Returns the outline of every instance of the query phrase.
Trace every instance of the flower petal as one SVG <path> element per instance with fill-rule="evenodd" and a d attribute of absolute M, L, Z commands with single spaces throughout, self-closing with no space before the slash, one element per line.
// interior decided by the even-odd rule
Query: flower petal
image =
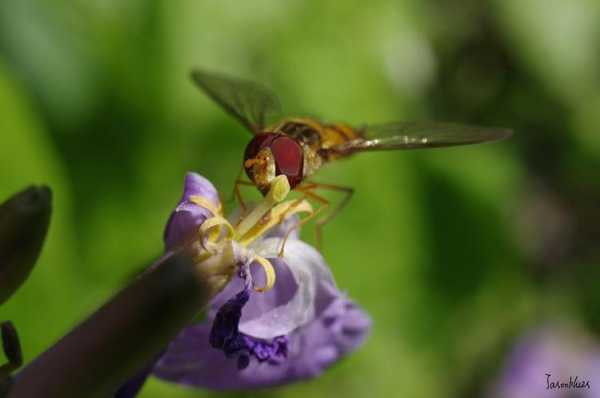
<path fill-rule="evenodd" d="M 241 332 L 256 338 L 269 339 L 288 334 L 313 319 L 322 309 L 319 303 L 324 299 L 320 296 L 327 296 L 328 289 L 319 289 L 320 284 L 324 284 L 330 288 L 335 288 L 335 282 L 322 256 L 311 246 L 299 240 L 291 240 L 287 242 L 283 258 L 276 257 L 282 240 L 278 238 L 270 238 L 256 242 L 251 248 L 258 254 L 269 259 L 275 268 L 276 280 L 274 287 L 267 292 L 252 294 L 244 309 L 239 327 Z M 239 280 L 233 280 L 211 303 L 211 310 L 209 314 L 209 320 L 213 319 L 215 313 L 226 301 L 242 289 L 243 283 Z M 265 276 L 259 266 L 251 265 L 251 272 L 255 285 L 264 286 Z"/>
<path fill-rule="evenodd" d="M 534 398 L 566 396 L 560 388 L 549 389 L 548 383 L 568 382 L 576 377 L 581 384 L 590 381 L 592 389 L 580 389 L 576 395 L 583 398 L 600 396 L 593 390 L 593 386 L 600 382 L 599 366 L 600 362 L 600 346 L 592 337 L 581 331 L 564 325 L 553 324 L 529 331 L 517 341 L 515 346 L 508 356 L 501 375 L 487 396 L 492 397 L 529 397 Z"/>
<path fill-rule="evenodd" d="M 192 202 L 190 198 L 194 196 L 198 196 L 204 198 L 216 209 L 220 208 L 220 202 L 218 193 L 214 186 L 206 179 L 198 174 L 192 172 L 188 172 L 185 177 L 184 188 L 183 194 L 176 208 L 171 214 L 164 232 L 164 239 L 167 251 L 178 245 L 188 240 L 197 229 L 208 217 L 215 216 L 214 212 L 207 208 Z"/>
<path fill-rule="evenodd" d="M 371 322 L 369 318 L 363 311 L 342 295 L 338 290 L 326 292 L 330 297 L 319 317 L 289 335 L 289 346 L 288 359 L 278 363 L 251 361 L 245 369 L 238 371 L 237 362 L 226 358 L 221 351 L 212 348 L 209 344 L 210 323 L 206 323 L 186 328 L 170 345 L 165 353 L 157 363 L 153 371 L 156 376 L 165 380 L 193 386 L 224 390 L 255 388 L 274 386 L 317 376 L 328 367 L 358 347 L 364 340 L 370 328 Z M 329 289 L 332 285 L 326 284 L 321 287 Z"/>

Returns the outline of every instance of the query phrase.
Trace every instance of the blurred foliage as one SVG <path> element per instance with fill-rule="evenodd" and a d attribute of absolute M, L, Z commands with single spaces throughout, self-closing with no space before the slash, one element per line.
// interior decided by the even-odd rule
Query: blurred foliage
<path fill-rule="evenodd" d="M 220 2 L 188 0 L 80 1 L 3 0 L 0 5 L 0 200 L 29 183 L 48 183 L 55 193 L 55 212 L 44 252 L 30 280 L 0 312 L 0 319 L 12 319 L 19 330 L 27 361 L 41 352 L 123 284 L 125 280 L 162 251 L 161 233 L 165 220 L 180 194 L 184 172 L 192 169 L 211 179 L 225 195 L 231 191 L 249 135 L 192 85 L 187 75 L 194 65 L 262 81 L 278 92 L 289 114 L 310 115 L 356 123 L 416 119 L 432 119 L 515 128 L 515 137 L 499 144 L 418 152 L 366 154 L 323 169 L 316 180 L 355 186 L 357 192 L 348 208 L 325 228 L 324 253 L 340 285 L 374 316 L 373 334 L 362 349 L 317 380 L 266 392 L 267 397 L 325 397 L 342 392 L 346 396 L 477 396 L 490 383 L 510 343 L 522 331 L 547 319 L 566 318 L 600 334 L 600 295 L 597 290 L 600 229 L 600 116 L 600 3 L 594 0 L 571 2 L 552 0 L 370 1 L 286 1 Z M 205 391 L 192 391 L 154 380 L 145 387 L 141 397 L 192 397 L 212 395 Z M 309 226 L 303 231 L 310 241 L 313 232 Z"/>

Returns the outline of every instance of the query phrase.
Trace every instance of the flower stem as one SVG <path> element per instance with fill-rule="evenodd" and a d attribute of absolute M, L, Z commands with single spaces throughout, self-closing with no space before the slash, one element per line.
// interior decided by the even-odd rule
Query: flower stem
<path fill-rule="evenodd" d="M 10 398 L 31 397 L 59 397 L 63 398 L 98 397 L 108 397 L 115 393 L 121 384 L 149 363 L 208 302 L 211 298 L 202 275 L 198 273 L 189 255 L 180 252 L 166 257 L 149 272 L 144 272 L 108 302 L 20 372 L 15 379 L 9 394 Z"/>

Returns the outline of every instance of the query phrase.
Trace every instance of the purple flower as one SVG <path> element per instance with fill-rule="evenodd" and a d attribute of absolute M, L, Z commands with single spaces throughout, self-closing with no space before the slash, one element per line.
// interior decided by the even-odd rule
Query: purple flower
<path fill-rule="evenodd" d="M 593 398 L 600 398 L 600 346 L 589 337 L 580 332 L 558 327 L 552 328 L 548 327 L 530 332 L 520 339 L 508 358 L 500 378 L 488 396 L 492 397 L 513 398 L 563 398 L 570 397 Z"/>
<path fill-rule="evenodd" d="M 316 376 L 361 345 L 369 331 L 371 322 L 369 316 L 337 289 L 331 273 L 322 256 L 314 248 L 298 239 L 298 233 L 292 233 L 281 250 L 286 232 L 298 221 L 295 213 L 312 210 L 306 201 L 283 201 L 289 190 L 287 183 L 272 190 L 250 213 L 231 223 L 222 217 L 218 193 L 209 181 L 194 173 L 187 173 L 185 180 L 184 194 L 168 222 L 164 236 L 167 251 L 185 247 L 195 249 L 198 265 L 215 284 L 215 295 L 208 308 L 205 320 L 184 329 L 169 345 L 153 367 L 152 374 L 162 379 L 190 386 L 222 390 L 255 388 L 279 385 Z"/>
<path fill-rule="evenodd" d="M 184 190 L 182 197 L 174 212 L 171 214 L 166 226 L 164 233 L 165 246 L 167 250 L 171 249 L 190 240 L 199 227 L 207 218 L 217 215 L 215 212 L 220 212 L 220 201 L 218 193 L 212 184 L 205 178 L 195 173 L 187 173 L 185 177 Z M 207 203 L 202 207 L 188 200 L 193 195 L 207 199 Z"/>

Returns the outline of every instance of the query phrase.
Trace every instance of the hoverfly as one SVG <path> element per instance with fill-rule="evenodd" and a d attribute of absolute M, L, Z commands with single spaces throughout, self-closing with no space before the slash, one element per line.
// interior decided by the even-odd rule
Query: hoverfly
<path fill-rule="evenodd" d="M 244 205 L 239 192 L 239 184 L 255 185 L 264 196 L 269 191 L 272 180 L 279 175 L 287 176 L 290 187 L 321 203 L 321 209 L 330 204 L 326 199 L 314 193 L 314 189 L 326 189 L 340 191 L 346 194 L 334 211 L 325 218 L 317 221 L 317 241 L 320 242 L 320 228 L 347 204 L 353 192 L 353 188 L 334 185 L 307 182 L 307 178 L 311 176 L 325 164 L 357 153 L 372 151 L 434 148 L 481 143 L 495 141 L 509 137 L 512 133 L 510 129 L 473 126 L 441 122 L 398 122 L 360 127 L 355 127 L 342 123 L 326 123 L 313 118 L 299 117 L 285 117 L 267 126 L 267 118 L 280 114 L 278 99 L 269 89 L 258 83 L 195 69 L 191 75 L 193 81 L 204 93 L 222 107 L 224 111 L 235 118 L 253 135 L 244 152 L 243 167 L 251 183 L 237 180 L 234 191 L 243 209 Z"/>

